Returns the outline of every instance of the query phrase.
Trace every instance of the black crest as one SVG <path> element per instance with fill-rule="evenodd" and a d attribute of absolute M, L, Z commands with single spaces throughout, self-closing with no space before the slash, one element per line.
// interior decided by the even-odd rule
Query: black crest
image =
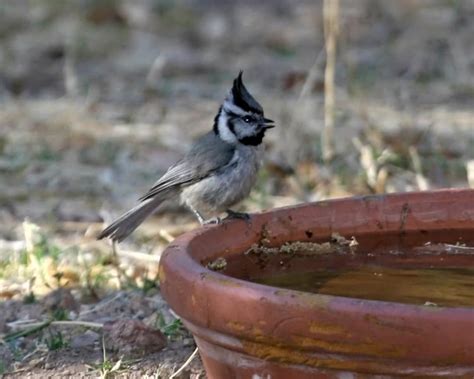
<path fill-rule="evenodd" d="M 261 106 L 253 97 L 248 91 L 244 85 L 242 80 L 242 76 L 243 72 L 240 70 L 238 77 L 234 79 L 232 90 L 231 89 L 234 104 L 245 111 L 252 112 L 263 115 L 263 110 Z"/>

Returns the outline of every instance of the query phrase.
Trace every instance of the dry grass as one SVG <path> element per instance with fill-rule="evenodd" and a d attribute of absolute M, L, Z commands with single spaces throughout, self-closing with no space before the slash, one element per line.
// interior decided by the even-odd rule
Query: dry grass
<path fill-rule="evenodd" d="M 321 3 L 280 1 L 257 4 L 246 2 L 220 3 L 211 9 L 195 2 L 75 1 L 67 3 L 42 0 L 32 3 L 22 0 L 0 5 L 2 20 L 0 27 L 0 206 L 0 293 L 5 311 L 0 318 L 0 331 L 5 337 L 17 323 L 43 323 L 48 312 L 39 309 L 45 295 L 58 288 L 70 290 L 83 316 L 69 321 L 100 322 L 106 309 L 112 318 L 137 317 L 140 300 L 156 308 L 145 315 L 156 325 L 157 312 L 163 315 L 162 329 L 179 331 L 170 349 L 144 364 L 150 374 L 168 375 L 178 369 L 194 349 L 158 294 L 156 275 L 160 253 L 174 237 L 197 226 L 191 216 L 170 203 L 113 253 L 110 244 L 93 238 L 104 225 L 130 206 L 187 147 L 193 137 L 209 129 L 212 119 L 235 73 L 244 68 L 244 80 L 278 126 L 268 134 L 267 160 L 255 190 L 242 207 L 251 211 L 326 198 L 359 194 L 474 186 L 474 144 L 472 98 L 474 91 L 473 5 L 470 1 L 442 2 L 340 1 L 337 34 L 334 11 L 327 27 Z M 110 372 L 120 358 L 108 358 L 108 366 L 100 366 L 103 352 L 98 344 L 82 361 L 64 361 L 64 354 L 45 360 L 51 347 L 69 343 L 70 333 L 48 335 L 49 327 L 0 350 L 0 371 L 55 373 L 94 362 L 96 370 L 117 376 L 140 371 L 140 365 L 121 361 L 119 370 Z M 325 165 L 321 143 L 332 139 L 332 160 Z M 116 306 L 115 296 L 127 298 Z"/>

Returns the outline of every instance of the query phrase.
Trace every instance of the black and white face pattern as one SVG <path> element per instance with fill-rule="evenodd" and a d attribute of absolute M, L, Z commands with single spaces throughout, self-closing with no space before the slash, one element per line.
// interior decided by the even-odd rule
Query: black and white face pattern
<path fill-rule="evenodd" d="M 263 138 L 267 129 L 274 127 L 273 121 L 265 118 L 263 110 L 261 106 L 250 94 L 245 87 L 242 81 L 242 71 L 234 81 L 232 89 L 222 105 L 215 119 L 214 130 L 220 137 L 223 141 L 233 144 L 240 143 L 246 145 L 256 146 L 262 143 Z"/>

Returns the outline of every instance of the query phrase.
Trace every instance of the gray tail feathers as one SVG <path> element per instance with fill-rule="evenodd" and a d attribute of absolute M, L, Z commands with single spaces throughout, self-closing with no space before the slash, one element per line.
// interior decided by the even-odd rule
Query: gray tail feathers
<path fill-rule="evenodd" d="M 145 200 L 124 214 L 100 233 L 97 239 L 101 239 L 107 237 L 115 241 L 120 242 L 132 233 L 147 217 L 153 213 L 158 206 L 163 200 L 156 197 Z"/>

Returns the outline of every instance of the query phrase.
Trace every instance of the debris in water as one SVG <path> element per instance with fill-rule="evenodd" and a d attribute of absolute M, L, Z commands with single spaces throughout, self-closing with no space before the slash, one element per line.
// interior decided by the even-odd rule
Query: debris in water
<path fill-rule="evenodd" d="M 292 242 L 288 242 L 279 247 L 270 247 L 254 244 L 246 251 L 246 255 L 252 254 L 257 255 L 275 255 L 282 254 L 300 256 L 306 256 L 322 254 L 341 253 L 354 252 L 354 249 L 359 245 L 354 236 L 349 240 L 337 233 L 332 233 L 330 241 L 321 243 L 296 241 Z"/>
<path fill-rule="evenodd" d="M 225 258 L 221 257 L 220 257 L 215 260 L 207 264 L 207 268 L 214 271 L 220 271 L 225 270 L 225 269 L 227 266 L 227 262 Z"/>

